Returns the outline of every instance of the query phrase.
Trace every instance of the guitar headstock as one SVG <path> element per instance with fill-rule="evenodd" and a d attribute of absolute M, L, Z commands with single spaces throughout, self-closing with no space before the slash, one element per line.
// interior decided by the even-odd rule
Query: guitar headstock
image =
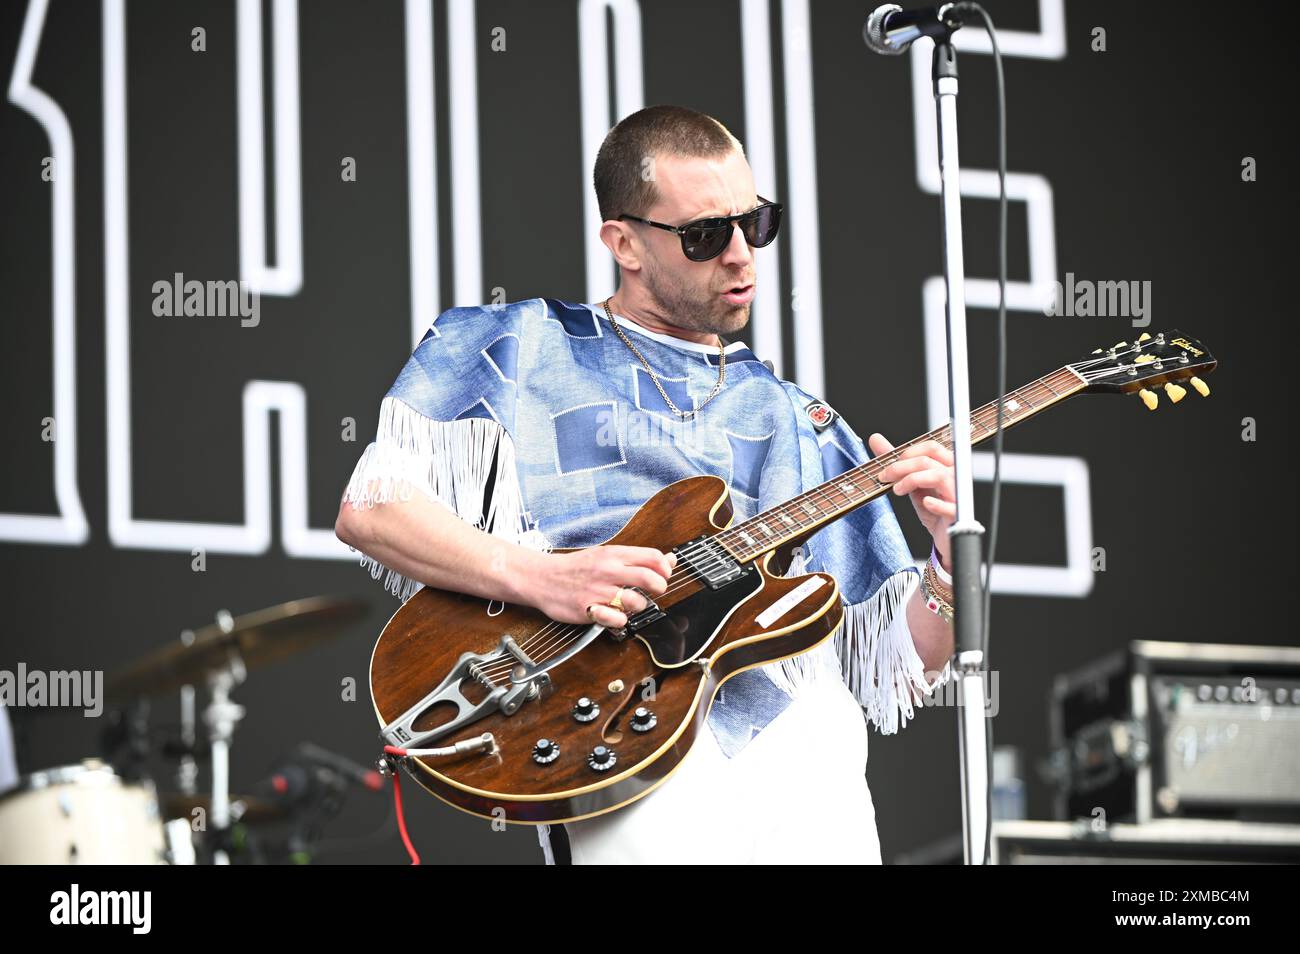
<path fill-rule="evenodd" d="M 1177 331 L 1152 334 L 1144 333 L 1132 342 L 1120 342 L 1108 349 L 1097 349 L 1088 359 L 1068 365 L 1088 382 L 1086 390 L 1095 392 L 1128 393 L 1138 392 L 1149 410 L 1154 410 L 1158 404 L 1155 388 L 1162 387 L 1172 403 L 1178 403 L 1187 392 L 1178 382 L 1187 381 L 1202 396 L 1208 396 L 1209 388 L 1199 376 L 1213 371 L 1218 363 L 1200 342 Z"/>

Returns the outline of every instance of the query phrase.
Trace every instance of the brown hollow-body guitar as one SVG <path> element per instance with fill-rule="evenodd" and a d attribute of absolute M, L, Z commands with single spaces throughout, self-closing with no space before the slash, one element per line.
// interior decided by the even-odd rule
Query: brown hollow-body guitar
<path fill-rule="evenodd" d="M 711 474 L 685 478 L 659 490 L 605 544 L 653 547 L 679 556 L 667 589 L 617 633 L 592 625 L 555 623 L 535 609 L 424 587 L 399 609 L 380 634 L 370 666 L 371 692 L 385 743 L 411 752 L 409 773 L 425 789 L 453 806 L 479 816 L 526 824 L 562 822 L 603 814 L 646 795 L 671 776 L 703 729 L 717 689 L 741 671 L 807 651 L 834 634 L 844 615 L 837 582 L 824 571 L 785 578 L 793 549 L 822 527 L 889 490 L 876 475 L 910 444 L 929 439 L 951 447 L 951 429 L 945 425 L 735 526 L 728 486 Z M 1203 396 L 1209 390 L 1197 376 L 1213 369 L 1216 362 L 1200 344 L 1175 332 L 1119 344 L 1007 394 L 1001 409 L 1003 430 L 1080 391 L 1140 392 L 1150 408 L 1160 385 L 1175 404 L 1186 392 L 1175 383 L 1188 380 Z M 996 434 L 997 407 L 994 401 L 971 414 L 972 443 Z M 415 755 L 427 749 L 451 750 L 449 754 Z"/>

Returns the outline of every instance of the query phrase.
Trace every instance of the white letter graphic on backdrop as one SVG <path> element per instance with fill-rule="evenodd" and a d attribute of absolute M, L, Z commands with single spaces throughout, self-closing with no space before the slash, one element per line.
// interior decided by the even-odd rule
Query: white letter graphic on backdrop
<path fill-rule="evenodd" d="M 330 531 L 307 527 L 306 394 L 297 382 L 248 381 L 243 390 L 245 520 L 241 525 L 135 519 L 133 515 L 130 386 L 128 255 L 129 245 L 127 151 L 126 28 L 124 0 L 103 0 L 103 111 L 105 154 L 106 405 L 108 436 L 109 539 L 118 547 L 189 551 L 196 548 L 222 553 L 259 554 L 269 549 L 271 534 L 270 413 L 278 412 L 280 425 L 281 535 L 286 554 L 299 557 L 350 559 L 353 555 Z M 261 9 L 258 0 L 241 0 L 237 8 L 241 277 L 258 293 L 295 295 L 302 285 L 297 0 L 274 0 L 273 13 L 277 265 L 268 266 L 265 255 L 263 105 L 261 77 Z"/>
<path fill-rule="evenodd" d="M 31 0 L 26 13 L 8 91 L 9 100 L 34 118 L 47 134 L 55 171 L 52 183 L 51 215 L 53 376 L 55 494 L 59 515 L 0 513 L 0 540 L 80 546 L 90 533 L 77 486 L 77 423 L 76 404 L 74 194 L 75 177 L 74 142 L 66 115 L 50 97 L 30 84 L 49 0 Z"/>

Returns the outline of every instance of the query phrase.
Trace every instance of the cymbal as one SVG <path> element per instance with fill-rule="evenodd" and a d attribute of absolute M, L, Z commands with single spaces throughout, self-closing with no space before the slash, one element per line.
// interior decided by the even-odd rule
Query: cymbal
<path fill-rule="evenodd" d="M 356 598 L 318 596 L 291 601 L 236 617 L 229 633 L 215 622 L 195 630 L 191 644 L 172 643 L 145 655 L 108 679 L 105 694 L 108 701 L 115 702 L 176 690 L 185 685 L 202 685 L 210 675 L 222 671 L 238 659 L 246 669 L 260 668 L 289 656 L 309 650 L 338 635 L 351 624 L 365 616 L 369 606 L 368 601 Z"/>

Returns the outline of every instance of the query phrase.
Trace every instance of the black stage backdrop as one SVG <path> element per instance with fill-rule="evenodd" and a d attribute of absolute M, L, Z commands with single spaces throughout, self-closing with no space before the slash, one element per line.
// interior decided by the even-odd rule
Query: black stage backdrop
<path fill-rule="evenodd" d="M 586 265 L 590 168 L 598 139 L 618 117 L 646 103 L 679 102 L 716 115 L 744 142 L 762 193 L 789 204 L 788 229 L 759 260 L 763 298 L 744 339 L 846 415 L 862 436 L 879 429 L 897 442 L 926 428 L 943 409 L 941 301 L 927 313 L 923 288 L 941 271 L 938 204 L 925 163 L 933 148 L 927 53 L 886 60 L 862 45 L 863 4 L 797 1 L 595 2 L 86 2 L 0 5 L 0 67 L 11 94 L 0 110 L 4 329 L 0 379 L 0 565 L 4 669 L 112 670 L 228 609 L 236 614 L 315 593 L 366 594 L 374 603 L 367 621 L 319 652 L 254 673 L 235 696 L 249 710 L 234 745 L 234 787 L 247 791 L 304 738 L 368 763 L 378 740 L 365 680 L 372 640 L 396 605 L 332 540 L 338 493 L 375 427 L 379 400 L 410 351 L 413 330 L 450 305 L 546 296 L 594 302 L 612 289 L 607 264 Z M 1283 445 L 1293 434 L 1285 308 L 1295 266 L 1288 224 L 1294 207 L 1280 86 L 1289 52 L 1281 36 L 1217 38 L 1210 14 L 1171 26 L 1182 4 L 989 2 L 1003 34 L 1010 128 L 1010 383 L 1014 385 L 1141 332 L 1177 328 L 1201 338 L 1222 362 L 1210 396 L 1148 413 L 1135 398 L 1084 397 L 1010 434 L 991 665 L 999 673 L 996 743 L 1018 746 L 1032 763 L 1047 751 L 1046 694 L 1053 676 L 1139 638 L 1246 643 L 1294 643 L 1289 600 L 1296 581 L 1294 480 Z M 955 711 L 934 707 L 892 738 L 873 734 L 869 773 L 886 860 L 960 830 Z M 974 402 L 993 397 L 996 246 L 994 69 L 973 30 L 961 58 L 961 120 Z M 409 820 L 428 861 L 538 861 L 532 830 L 505 831 L 414 794 Z M 404 861 L 385 796 L 356 794 L 320 849 L 321 862 Z M 98 720 L 17 709 L 23 771 L 96 754 Z M 157 316 L 154 301 L 179 272 L 189 281 L 247 280 L 261 294 L 257 318 Z M 1135 282 L 1144 316 L 1045 317 L 1041 295 L 1070 273 L 1076 282 Z M 1050 818 L 1049 788 L 1030 775 L 1030 817 Z M 895 508 L 919 558 L 928 548 L 909 504 Z M 170 697 L 155 705 L 160 722 L 176 719 Z M 979 482 L 980 517 L 988 518 L 988 482 Z"/>

